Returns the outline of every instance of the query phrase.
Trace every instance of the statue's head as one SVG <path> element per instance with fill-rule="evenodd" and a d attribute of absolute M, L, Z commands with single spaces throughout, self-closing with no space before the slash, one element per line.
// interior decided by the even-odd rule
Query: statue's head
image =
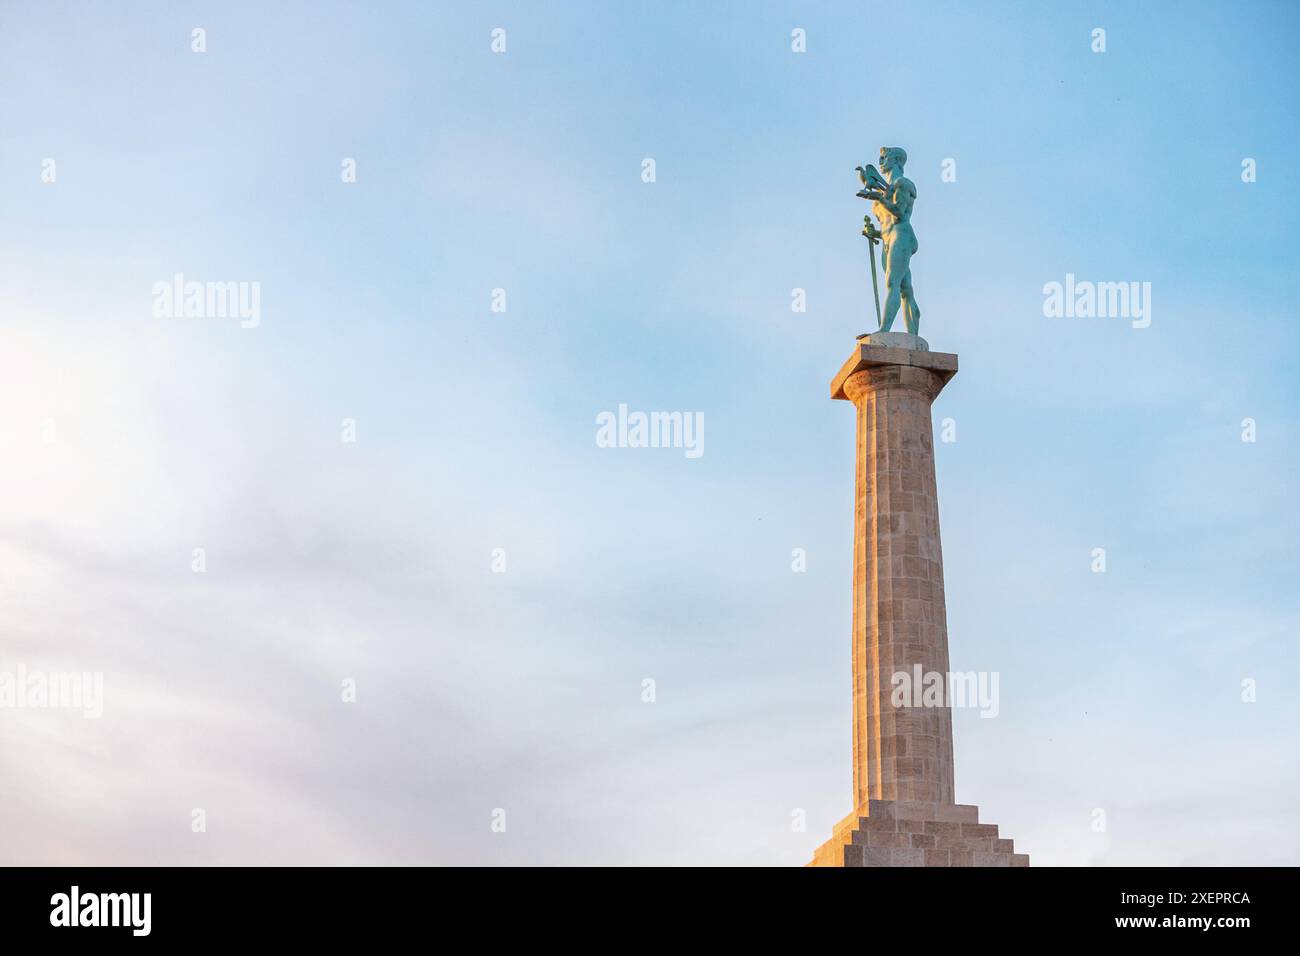
<path fill-rule="evenodd" d="M 902 171 L 907 160 L 907 155 L 904 149 L 900 147 L 880 147 L 880 164 L 882 171 L 888 172 L 893 170 Z"/>

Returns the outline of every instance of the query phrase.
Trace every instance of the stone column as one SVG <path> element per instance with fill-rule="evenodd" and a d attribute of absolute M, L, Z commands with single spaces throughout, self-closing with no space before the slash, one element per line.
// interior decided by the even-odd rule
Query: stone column
<path fill-rule="evenodd" d="M 852 401 L 857 415 L 852 647 L 854 808 L 866 808 L 870 800 L 911 801 L 950 805 L 955 801 L 951 712 L 947 704 L 922 706 L 893 706 L 894 674 L 905 674 L 919 696 L 940 674 L 937 693 L 946 693 L 949 658 L 930 405 L 957 369 L 956 355 L 930 352 L 923 339 L 899 333 L 874 334 L 863 339 L 830 385 L 833 398 Z"/>
<path fill-rule="evenodd" d="M 1029 866 L 1029 859 L 993 824 L 981 822 L 978 806 L 955 804 L 951 713 L 946 694 L 949 663 L 930 405 L 957 369 L 956 355 L 930 352 L 922 338 L 901 333 L 877 333 L 863 337 L 830 386 L 832 398 L 850 400 L 856 407 L 857 431 L 852 647 L 854 771 L 854 808 L 814 852 L 810 866 L 854 867 L 971 866 Z M 919 675 L 921 697 L 893 703 L 894 676 L 902 673 L 913 686 Z"/>

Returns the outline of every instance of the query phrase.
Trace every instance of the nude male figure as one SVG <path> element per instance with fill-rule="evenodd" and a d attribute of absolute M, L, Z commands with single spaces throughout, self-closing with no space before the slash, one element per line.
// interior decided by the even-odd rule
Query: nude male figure
<path fill-rule="evenodd" d="M 880 151 L 880 175 L 870 166 L 858 169 L 864 186 L 857 196 L 872 201 L 874 211 L 881 224 L 882 260 L 887 290 L 880 331 L 888 333 L 901 305 L 907 330 L 912 335 L 919 335 L 920 311 L 915 299 L 909 262 L 919 247 L 910 219 L 916 196 L 915 185 L 902 175 L 907 153 L 900 147 L 882 147 Z"/>

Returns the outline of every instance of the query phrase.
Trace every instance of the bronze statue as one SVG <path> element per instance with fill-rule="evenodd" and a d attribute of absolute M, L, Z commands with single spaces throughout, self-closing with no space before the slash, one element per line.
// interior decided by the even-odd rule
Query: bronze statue
<path fill-rule="evenodd" d="M 872 208 L 880 222 L 880 230 L 876 230 L 869 216 L 864 217 L 863 235 L 869 239 L 873 281 L 880 332 L 889 332 L 901 305 L 908 333 L 919 336 L 920 311 L 915 299 L 909 262 L 919 247 L 910 219 L 916 196 L 916 186 L 902 175 L 907 153 L 900 147 L 880 147 L 880 172 L 872 165 L 856 167 L 863 188 L 856 195 L 873 202 Z M 877 242 L 882 243 L 882 265 L 885 273 L 886 295 L 882 314 L 876 283 L 874 248 Z"/>

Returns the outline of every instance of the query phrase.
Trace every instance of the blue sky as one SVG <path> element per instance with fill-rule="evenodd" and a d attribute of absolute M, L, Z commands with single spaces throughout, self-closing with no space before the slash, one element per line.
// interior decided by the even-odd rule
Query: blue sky
<path fill-rule="evenodd" d="M 914 278 L 930 347 L 960 354 L 961 371 L 934 406 L 958 434 L 936 448 L 953 669 L 1000 672 L 1001 715 L 955 714 L 957 792 L 1041 864 L 1300 863 L 1297 835 L 1297 399 L 1295 337 L 1300 11 L 1290 4 L 715 4 L 240 4 L 6 5 L 0 48 L 0 665 L 104 671 L 105 717 L 0 710 L 0 824 L 19 831 L 5 862 L 803 863 L 849 808 L 849 655 L 853 412 L 826 389 L 873 310 L 853 167 L 902 144 L 917 191 Z M 261 283 L 261 324 L 152 316 L 150 287 L 175 275 Z M 618 407 L 702 412 L 706 453 L 596 447 L 595 418 Z M 1042 288 L 1066 277 L 1152 283 L 1152 321 L 1044 317 Z M 339 703 L 340 679 L 357 680 L 357 703 Z M 193 807 L 208 810 L 208 832 L 191 833 Z M 791 573 L 791 549 L 807 550 L 808 572 Z M 207 30 L 207 53 L 191 53 L 192 28 Z M 1107 549 L 1107 573 L 1091 573 L 1093 548 Z M 791 289 L 807 290 L 807 312 L 791 312 Z M 208 572 L 191 573 L 193 548 L 206 549 Z M 357 421 L 357 442 L 339 441 L 342 419 Z M 1242 679 L 1258 681 L 1257 702 L 1241 702 Z M 807 31 L 807 53 L 791 52 L 792 29 Z M 490 831 L 493 809 L 507 809 L 507 832 Z"/>

